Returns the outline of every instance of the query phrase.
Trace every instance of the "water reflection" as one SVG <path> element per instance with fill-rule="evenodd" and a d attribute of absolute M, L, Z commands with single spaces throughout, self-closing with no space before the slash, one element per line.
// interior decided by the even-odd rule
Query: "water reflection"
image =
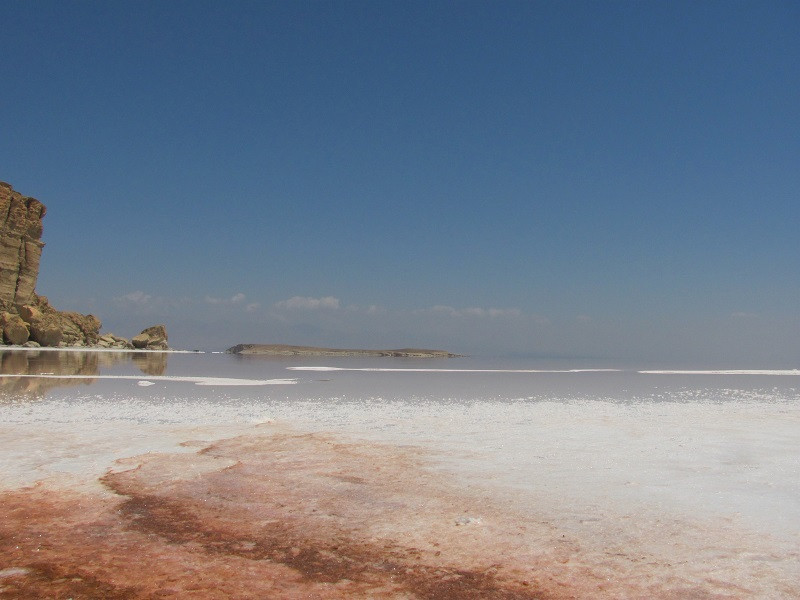
<path fill-rule="evenodd" d="M 132 360 L 133 364 L 137 366 L 142 373 L 154 376 L 160 376 L 165 374 L 167 366 L 167 354 L 159 352 L 155 353 L 145 352 L 126 353 Z"/>
<path fill-rule="evenodd" d="M 51 377 L 60 375 L 89 377 L 100 374 L 100 370 L 132 362 L 143 374 L 154 376 L 163 375 L 167 368 L 167 354 L 158 352 L 91 352 L 69 351 L 2 351 L 0 355 L 0 399 L 7 400 L 15 398 L 33 399 L 44 398 L 49 391 L 56 388 L 73 386 L 90 385 L 97 380 L 91 378 L 81 379 Z M 5 377 L 5 375 L 19 375 L 49 375 L 45 378 L 29 377 Z"/>

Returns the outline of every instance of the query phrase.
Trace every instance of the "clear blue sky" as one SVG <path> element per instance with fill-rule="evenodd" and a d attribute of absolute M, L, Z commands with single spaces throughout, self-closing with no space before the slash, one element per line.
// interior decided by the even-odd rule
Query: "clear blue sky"
<path fill-rule="evenodd" d="M 621 358 L 796 366 L 800 361 L 800 8 L 797 2 L 22 2 L 0 1 L 4 45 L 0 58 L 0 179 L 47 204 L 45 251 L 37 290 L 62 309 L 96 313 L 106 329 L 128 337 L 154 322 L 166 322 L 174 346 L 218 349 L 245 341 L 352 346 L 436 346 L 469 353 Z"/>

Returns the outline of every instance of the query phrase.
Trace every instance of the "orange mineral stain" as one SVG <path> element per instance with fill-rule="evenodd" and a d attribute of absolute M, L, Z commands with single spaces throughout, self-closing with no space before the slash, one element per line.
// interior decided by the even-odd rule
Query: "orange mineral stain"
<path fill-rule="evenodd" d="M 345 442 L 326 435 L 260 431 L 208 444 L 190 443 L 201 448 L 195 452 L 149 454 L 125 459 L 100 479 L 106 490 L 46 482 L 0 493 L 0 598 L 326 598 L 471 599 L 662 598 L 747 598 L 748 590 L 725 582 L 699 582 L 619 549 L 603 558 L 585 552 L 578 540 L 532 514 L 521 513 L 476 490 L 459 487 L 445 475 L 426 468 L 424 456 L 415 450 L 378 444 Z"/>

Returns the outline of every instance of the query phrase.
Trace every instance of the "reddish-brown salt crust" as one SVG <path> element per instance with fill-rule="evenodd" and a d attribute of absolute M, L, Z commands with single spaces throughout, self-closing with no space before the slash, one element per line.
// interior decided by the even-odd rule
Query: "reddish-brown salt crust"
<path fill-rule="evenodd" d="M 7 598 L 403 598 L 435 599 L 690 598 L 747 598 L 747 590 L 721 581 L 701 586 L 635 556 L 616 556 L 605 563 L 587 561 L 580 544 L 532 515 L 521 515 L 476 492 L 455 488 L 444 476 L 428 470 L 414 450 L 341 442 L 329 436 L 263 433 L 224 440 L 187 454 L 150 454 L 121 461 L 117 469 L 101 478 L 109 494 L 46 484 L 0 493 L 0 597 Z"/>

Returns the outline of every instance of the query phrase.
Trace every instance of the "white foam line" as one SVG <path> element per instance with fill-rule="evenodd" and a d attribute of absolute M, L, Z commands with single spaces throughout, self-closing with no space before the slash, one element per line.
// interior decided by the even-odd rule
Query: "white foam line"
<path fill-rule="evenodd" d="M 422 368 L 362 368 L 340 367 L 316 366 L 293 366 L 287 368 L 288 370 L 307 371 L 350 371 L 373 372 L 407 372 L 411 373 L 418 372 L 466 373 L 571 373 L 594 372 L 619 372 L 619 369 L 582 369 L 560 370 L 514 369 L 444 369 Z"/>
<path fill-rule="evenodd" d="M 643 370 L 637 372 L 643 374 L 667 374 L 690 375 L 768 375 L 791 376 L 800 376 L 800 369 L 788 369 L 784 370 Z"/>
<path fill-rule="evenodd" d="M 65 375 L 43 374 L 0 374 L 0 378 L 8 377 L 21 378 L 66 379 L 88 380 L 103 379 L 131 380 L 140 381 L 154 381 L 191 382 L 197 385 L 242 386 L 285 385 L 297 384 L 297 379 L 271 379 L 267 380 L 241 379 L 218 377 L 167 376 L 138 376 L 116 375 Z"/>

